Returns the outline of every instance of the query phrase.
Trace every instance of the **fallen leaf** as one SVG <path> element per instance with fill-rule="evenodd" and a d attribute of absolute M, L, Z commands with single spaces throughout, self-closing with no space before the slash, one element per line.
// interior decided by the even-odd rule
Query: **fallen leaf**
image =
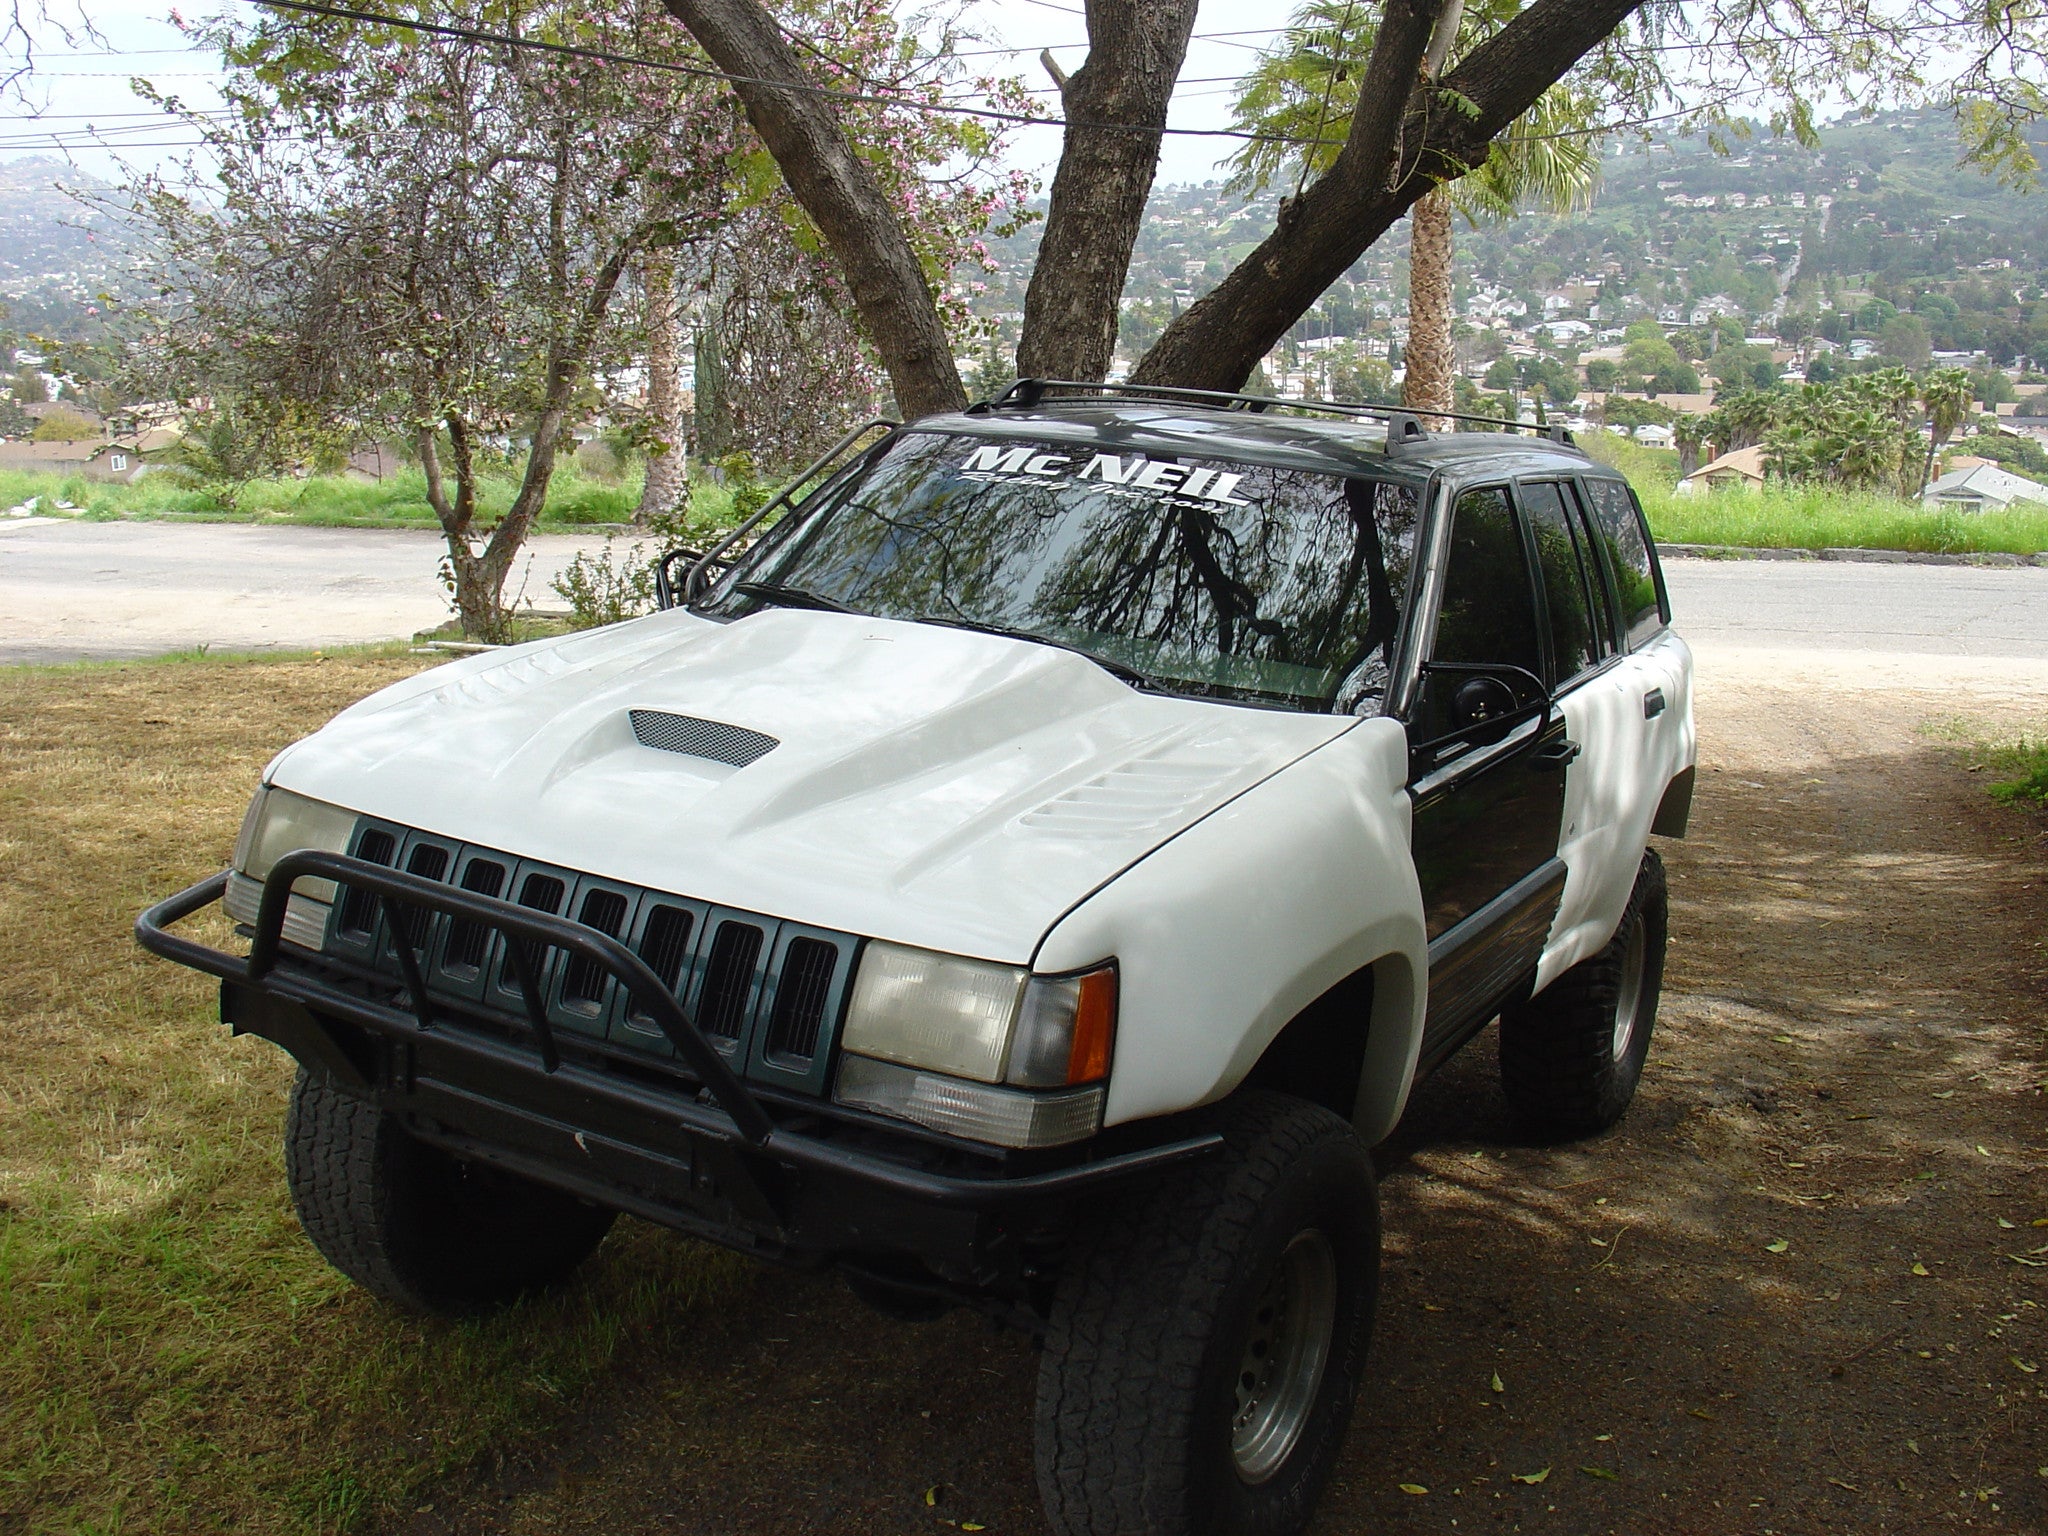
<path fill-rule="evenodd" d="M 1779 1238 L 1766 1245 L 1766 1251 L 1775 1254 L 1782 1254 L 1788 1251 L 1790 1246 L 1789 1240 Z"/>
<path fill-rule="evenodd" d="M 1952 1089 L 1933 1093 L 1931 1097 L 1938 1100 L 1945 1100 L 1953 1097 L 1957 1090 Z"/>
<path fill-rule="evenodd" d="M 2048 1217 L 2034 1219 L 2030 1224 L 2033 1228 L 2048 1228 Z"/>
<path fill-rule="evenodd" d="M 1497 1393 L 1504 1392 L 1504 1385 L 1501 1376 L 1496 1372 L 1491 1379 L 1491 1390 Z"/>
<path fill-rule="evenodd" d="M 1604 1248 L 1608 1246 L 1608 1243 L 1602 1239 L 1596 1237 L 1588 1239 L 1592 1245 Z"/>
<path fill-rule="evenodd" d="M 2001 1216 L 1997 1220 L 1997 1224 L 2001 1229 L 2008 1230 L 2015 1230 L 2017 1224 Z"/>
<path fill-rule="evenodd" d="M 1428 1493 L 1428 1489 L 1422 1485 L 1404 1482 L 1398 1485 L 1400 1491 L 1412 1495 L 1424 1495 Z"/>
<path fill-rule="evenodd" d="M 2048 1267 L 2048 1260 L 2039 1259 L 2017 1254 L 2011 1254 L 2007 1257 L 2014 1262 L 2026 1267 Z"/>
<path fill-rule="evenodd" d="M 1851 1114 L 1846 1117 L 1849 1121 L 1866 1121 L 1875 1118 L 1874 1114 L 1864 1113 L 1859 1113 L 1855 1114 Z"/>
<path fill-rule="evenodd" d="M 1611 1442 L 1614 1437 L 1610 1434 L 1603 1434 L 1593 1437 L 1596 1442 L 1603 1443 Z"/>
<path fill-rule="evenodd" d="M 959 1528 L 964 1532 L 980 1532 L 987 1528 L 979 1522 L 963 1521 Z"/>
<path fill-rule="evenodd" d="M 1910 1272 L 1914 1275 L 1920 1277 L 1928 1277 L 1930 1272 L 1923 1263 L 1916 1261 L 1912 1266 Z"/>
<path fill-rule="evenodd" d="M 1423 1302 L 1423 1309 L 1428 1312 L 1443 1312 L 1445 1309 L 1441 1306 L 1431 1303 Z"/>
<path fill-rule="evenodd" d="M 1851 1492 L 1860 1492 L 1860 1489 L 1855 1485 L 1850 1484 L 1838 1478 L 1831 1477 L 1827 1480 L 1832 1484 Z"/>
<path fill-rule="evenodd" d="M 924 1491 L 924 1502 L 929 1507 L 935 1506 L 939 1501 L 944 1485 L 931 1485 Z"/>
<path fill-rule="evenodd" d="M 1511 1474 L 1511 1480 L 1517 1482 L 1529 1485 L 1537 1485 L 1546 1481 L 1550 1474 L 1551 1468 L 1547 1466 L 1539 1471 L 1529 1474 Z"/>
<path fill-rule="evenodd" d="M 1781 1034 L 1773 1037 L 1774 1043 L 1782 1043 L 1789 1044 L 1798 1043 L 1795 1037 L 1789 1035 Z"/>
<path fill-rule="evenodd" d="M 1715 1416 L 1708 1411 L 1702 1408 L 1694 1408 L 1688 1411 L 1693 1416 L 1700 1419 L 1708 1421 L 1713 1421 Z"/>
<path fill-rule="evenodd" d="M 1989 1158 L 1993 1155 L 1981 1144 L 1979 1144 L 1974 1148 L 1979 1154 Z"/>
<path fill-rule="evenodd" d="M 2018 1369 L 2029 1375 L 2036 1374 L 2039 1369 L 2038 1364 L 2026 1361 L 2017 1356 L 2011 1356 L 2011 1361 Z"/>
<path fill-rule="evenodd" d="M 1618 1473 L 1612 1470 L 1591 1466 L 1582 1466 L 1578 1469 L 1584 1474 L 1602 1480 L 1618 1480 Z"/>

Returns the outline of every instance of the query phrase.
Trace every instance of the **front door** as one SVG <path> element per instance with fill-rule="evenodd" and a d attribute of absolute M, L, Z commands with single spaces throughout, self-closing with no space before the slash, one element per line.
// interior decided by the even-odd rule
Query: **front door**
<path fill-rule="evenodd" d="M 1502 1001 L 1531 971 L 1547 937 L 1566 871 L 1558 856 L 1570 745 L 1563 718 L 1547 706 L 1543 680 L 1550 674 L 1529 539 L 1507 486 L 1467 490 L 1454 508 L 1435 637 L 1410 721 L 1413 846 L 1430 944 L 1429 1010 L 1421 1067 L 1432 1067 L 1496 1012 Z"/>

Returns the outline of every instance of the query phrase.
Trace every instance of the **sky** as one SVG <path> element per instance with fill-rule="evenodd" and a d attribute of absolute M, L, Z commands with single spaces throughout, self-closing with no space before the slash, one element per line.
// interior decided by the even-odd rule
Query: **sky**
<path fill-rule="evenodd" d="M 0 101 L 0 160 L 40 153 L 66 155 L 81 169 L 104 179 L 117 179 L 121 157 L 146 168 L 178 157 L 189 132 L 167 123 L 133 94 L 129 81 L 138 74 L 197 108 L 216 103 L 217 57 L 190 49 L 168 18 L 174 7 L 165 0 L 85 0 L 97 36 L 82 31 L 75 0 L 45 0 L 51 15 L 35 27 L 32 49 L 16 36 L 0 47 L 0 60 L 10 71 L 33 66 Z M 1212 129 L 1229 126 L 1229 86 L 1280 33 L 1290 5 L 1265 0 L 1204 0 L 1169 118 L 1169 128 Z M 966 11 L 966 24 L 983 39 L 967 46 L 1006 50 L 986 57 L 986 64 L 1017 73 L 1050 109 L 1053 89 L 1037 55 L 1048 47 L 1066 70 L 1077 69 L 1086 56 L 1084 20 L 1079 0 L 977 0 Z M 1199 182 L 1220 174 L 1218 167 L 1238 145 L 1231 139 L 1171 134 L 1163 141 L 1160 182 Z M 1061 147 L 1058 127 L 1020 129 L 1013 141 L 1011 161 L 1049 181 Z M 377 0 L 375 8 L 404 13 L 404 0 Z M 211 0 L 184 0 L 187 12 L 203 15 Z"/>

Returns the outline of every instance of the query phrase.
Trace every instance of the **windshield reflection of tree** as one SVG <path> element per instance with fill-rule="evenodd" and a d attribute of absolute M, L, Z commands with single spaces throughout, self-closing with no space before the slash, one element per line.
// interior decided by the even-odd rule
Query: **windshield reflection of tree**
<path fill-rule="evenodd" d="M 1164 678 L 1322 702 L 1341 678 L 1391 642 L 1411 556 L 1418 497 L 1408 488 L 1277 469 L 1239 469 L 1242 507 L 1129 490 L 1097 481 L 968 480 L 914 449 L 887 464 L 807 540 L 777 577 L 885 616 L 963 620 L 1015 628 L 1103 650 Z"/>

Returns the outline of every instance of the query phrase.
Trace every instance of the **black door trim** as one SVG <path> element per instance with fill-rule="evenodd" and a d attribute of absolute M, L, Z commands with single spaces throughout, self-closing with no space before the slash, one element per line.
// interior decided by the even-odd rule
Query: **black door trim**
<path fill-rule="evenodd" d="M 1548 938 L 1568 872 L 1565 862 L 1554 856 L 1433 940 L 1429 945 L 1428 1000 L 1418 1077 L 1439 1065 L 1494 1016 L 1505 1001 L 1529 978 Z"/>

